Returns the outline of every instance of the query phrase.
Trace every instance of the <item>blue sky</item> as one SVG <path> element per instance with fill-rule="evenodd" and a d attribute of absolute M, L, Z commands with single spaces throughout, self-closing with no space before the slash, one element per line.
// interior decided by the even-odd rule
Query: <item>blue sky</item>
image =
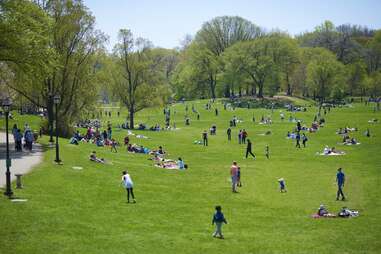
<path fill-rule="evenodd" d="M 97 27 L 109 36 L 109 50 L 117 41 L 118 29 L 125 28 L 131 29 L 135 37 L 143 37 L 149 39 L 156 46 L 171 48 L 178 46 L 186 34 L 194 35 L 201 27 L 203 23 L 217 16 L 228 15 L 237 15 L 249 20 L 256 24 L 269 30 L 275 28 L 287 31 L 292 35 L 311 30 L 325 20 L 330 20 L 336 25 L 347 23 L 363 25 L 377 29 L 381 29 L 381 0 L 281 0 L 186 0 L 102 0 L 84 0 L 85 4 L 96 18 Z"/>

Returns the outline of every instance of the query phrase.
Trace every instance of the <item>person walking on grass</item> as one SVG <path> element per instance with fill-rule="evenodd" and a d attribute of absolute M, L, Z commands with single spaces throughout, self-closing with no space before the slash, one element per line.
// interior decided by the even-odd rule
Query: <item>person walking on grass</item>
<path fill-rule="evenodd" d="M 241 176 L 241 171 L 239 166 L 238 165 L 237 178 L 237 187 L 242 187 Z"/>
<path fill-rule="evenodd" d="M 306 147 L 306 143 L 308 140 L 307 135 L 306 137 L 305 133 L 302 134 L 302 139 L 303 147 L 305 148 Z"/>
<path fill-rule="evenodd" d="M 115 139 L 112 139 L 111 142 L 111 152 L 115 151 L 116 154 L 117 152 L 117 147 L 116 149 L 117 143 Z"/>
<path fill-rule="evenodd" d="M 216 224 L 216 228 L 214 234 L 213 232 L 213 237 L 215 237 L 219 236 L 220 239 L 224 239 L 224 237 L 222 233 L 222 227 L 223 223 L 227 224 L 227 220 L 225 219 L 224 215 L 221 210 L 222 210 L 221 206 L 216 206 L 215 208 L 216 212 L 214 213 L 212 221 L 212 225 Z"/>
<path fill-rule="evenodd" d="M 238 143 L 241 144 L 242 142 L 242 130 L 239 130 L 238 137 Z"/>
<path fill-rule="evenodd" d="M 297 148 L 301 148 L 300 143 L 300 137 L 301 139 L 300 135 L 299 130 L 296 135 L 296 146 L 295 147 Z"/>
<path fill-rule="evenodd" d="M 231 128 L 228 128 L 227 131 L 228 141 L 231 141 Z"/>
<path fill-rule="evenodd" d="M 270 146 L 266 145 L 265 150 L 265 155 L 268 160 L 269 158 L 269 147 Z"/>
<path fill-rule="evenodd" d="M 250 140 L 251 139 L 247 139 L 247 143 L 246 154 L 245 158 L 246 157 L 247 159 L 249 154 L 253 156 L 254 160 L 256 157 L 252 152 L 252 144 Z"/>
<path fill-rule="evenodd" d="M 342 201 L 346 200 L 345 199 L 345 197 L 342 189 L 343 189 L 345 181 L 345 175 L 342 171 L 342 168 L 339 168 L 336 176 L 336 180 L 338 187 L 337 196 L 336 200 L 339 200 L 340 196 L 342 197 Z"/>
<path fill-rule="evenodd" d="M 133 183 L 131 178 L 127 170 L 126 170 L 122 172 L 122 183 L 126 189 L 127 193 L 127 202 L 130 203 L 130 195 L 132 198 L 133 203 L 136 203 L 133 191 Z"/>
<path fill-rule="evenodd" d="M 233 161 L 233 165 L 231 166 L 230 175 L 231 173 L 232 188 L 232 192 L 235 193 L 237 192 L 237 188 L 238 174 L 238 169 L 237 162 L 235 161 Z"/>
<path fill-rule="evenodd" d="M 204 130 L 203 134 L 202 132 L 203 144 L 204 146 L 208 146 L 208 134 L 206 130 Z"/>

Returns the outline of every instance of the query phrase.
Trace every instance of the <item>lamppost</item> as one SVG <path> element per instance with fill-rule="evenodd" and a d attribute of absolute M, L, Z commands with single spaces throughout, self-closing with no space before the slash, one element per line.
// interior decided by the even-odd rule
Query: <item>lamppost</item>
<path fill-rule="evenodd" d="M 55 95 L 53 99 L 55 106 L 55 123 L 56 141 L 56 157 L 55 161 L 56 163 L 60 163 L 61 161 L 59 157 L 59 151 L 58 134 L 58 105 L 60 102 L 60 97 L 59 95 Z"/>
<path fill-rule="evenodd" d="M 12 102 L 10 98 L 3 99 L 2 106 L 5 113 L 6 121 L 6 190 L 4 193 L 4 195 L 8 196 L 10 199 L 13 193 L 11 189 L 11 172 L 10 174 L 11 161 L 9 153 L 9 130 L 8 121 L 10 109 Z"/>
<path fill-rule="evenodd" d="M 51 121 L 50 123 L 49 121 L 49 125 L 50 131 L 49 129 L 50 135 L 49 143 L 50 141 L 51 145 L 54 141 L 53 138 L 53 121 Z M 53 107 L 52 103 L 53 97 L 53 95 L 50 91 L 48 94 L 49 107 Z M 52 115 L 47 116 L 49 117 L 53 117 L 53 112 Z"/>

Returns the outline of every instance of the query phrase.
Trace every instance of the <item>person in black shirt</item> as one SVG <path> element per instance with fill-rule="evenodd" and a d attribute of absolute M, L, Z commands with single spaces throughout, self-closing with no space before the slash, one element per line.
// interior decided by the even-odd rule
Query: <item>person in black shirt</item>
<path fill-rule="evenodd" d="M 250 140 L 251 139 L 247 139 L 247 144 L 246 153 L 246 157 L 247 159 L 249 154 L 253 156 L 254 160 L 256 157 L 252 152 L 252 144 Z"/>
<path fill-rule="evenodd" d="M 202 132 L 203 144 L 204 146 L 208 146 L 208 134 L 206 130 L 204 130 L 203 134 Z"/>
<path fill-rule="evenodd" d="M 227 130 L 228 141 L 231 141 L 231 130 L 229 127 Z"/>

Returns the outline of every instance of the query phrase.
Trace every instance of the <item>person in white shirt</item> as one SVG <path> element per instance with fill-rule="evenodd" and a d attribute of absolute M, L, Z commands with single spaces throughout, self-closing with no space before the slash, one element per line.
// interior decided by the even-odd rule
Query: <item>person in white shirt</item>
<path fill-rule="evenodd" d="M 136 203 L 133 191 L 133 182 L 130 176 L 127 171 L 123 171 L 122 176 L 122 183 L 126 189 L 127 193 L 127 198 L 128 204 L 130 201 L 130 194 L 134 203 Z"/>

